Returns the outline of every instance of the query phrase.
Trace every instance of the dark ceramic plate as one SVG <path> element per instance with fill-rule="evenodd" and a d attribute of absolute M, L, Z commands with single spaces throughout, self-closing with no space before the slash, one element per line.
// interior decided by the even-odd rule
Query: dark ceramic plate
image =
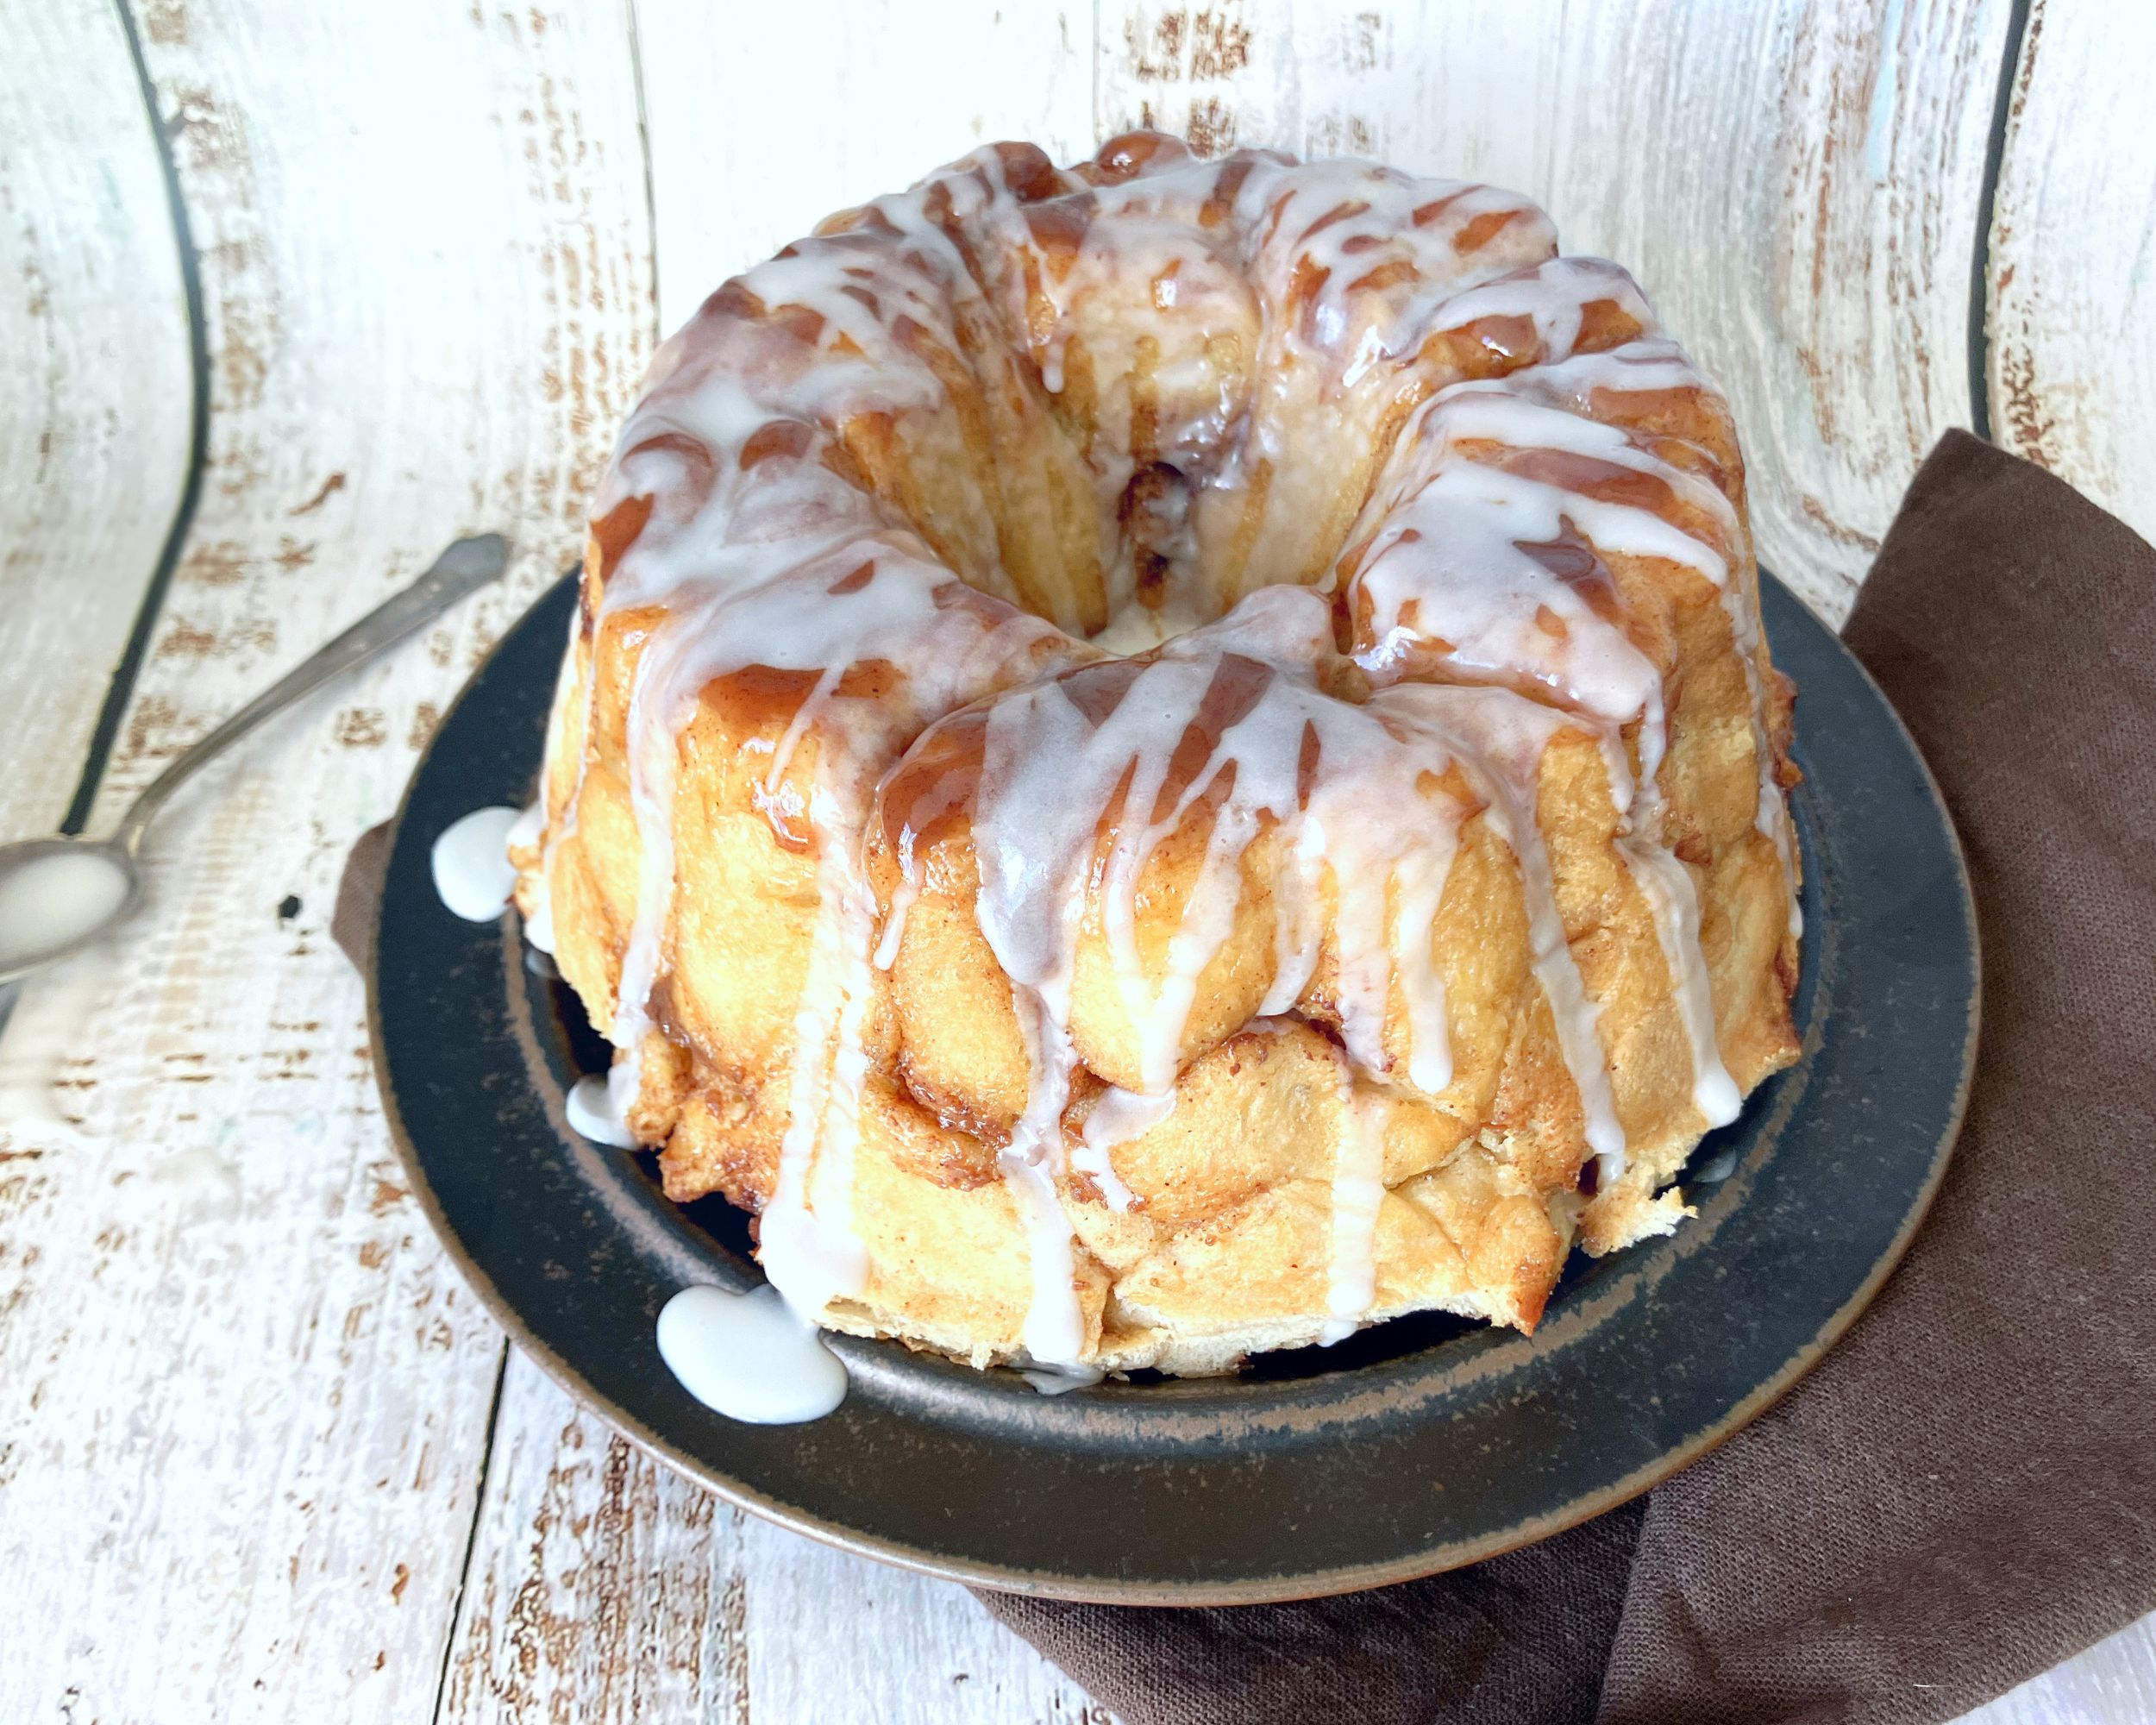
<path fill-rule="evenodd" d="M 1338 1346 L 1266 1356 L 1238 1380 L 1129 1382 L 1044 1399 L 1007 1371 L 981 1374 L 889 1344 L 837 1338 L 853 1388 L 837 1414 L 805 1427 L 736 1424 L 694 1402 L 658 1359 L 655 1314 L 686 1283 L 754 1284 L 743 1218 L 715 1199 L 680 1209 L 661 1196 L 650 1159 L 587 1144 L 566 1126 L 565 1089 L 605 1057 L 571 994 L 528 967 L 513 914 L 495 926 L 461 923 L 438 903 L 428 858 L 436 835 L 472 808 L 528 798 L 574 590 L 565 580 L 512 630 L 473 680 L 417 768 L 395 832 L 369 978 L 374 1052 L 390 1123 L 414 1186 L 466 1275 L 525 1351 L 636 1441 L 726 1497 L 792 1527 L 872 1556 L 994 1587 L 1081 1598 L 1183 1603 L 1248 1602 L 1340 1591 L 1431 1573 L 1545 1537 L 1649 1488 L 1730 1433 L 1777 1398 L 1852 1321 L 1904 1250 L 1942 1175 L 1962 1110 L 1976 1038 L 1977 973 L 1974 915 L 1955 838 L 1928 774 L 1884 699 L 1833 637 L 1777 583 L 1764 583 L 1775 657 L 1799 684 L 1796 819 L 1806 864 L 1802 1063 L 1760 1088 L 1738 1121 L 1702 1144 L 1687 1179 L 1702 1214 L 1676 1233 L 1596 1263 L 1576 1259 L 1532 1338 L 1430 1316 L 1382 1325 Z"/>

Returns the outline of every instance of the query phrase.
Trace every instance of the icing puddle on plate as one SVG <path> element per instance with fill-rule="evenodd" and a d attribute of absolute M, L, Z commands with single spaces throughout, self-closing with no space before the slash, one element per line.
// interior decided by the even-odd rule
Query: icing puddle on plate
<path fill-rule="evenodd" d="M 660 1313 L 656 1326 L 657 1351 L 675 1377 L 699 1402 L 729 1418 L 755 1424 L 789 1424 L 817 1420 L 837 1408 L 849 1384 L 845 1368 L 816 1329 L 789 1309 L 776 1289 L 768 1285 L 738 1295 L 711 1286 L 690 1287 L 674 1295 Z"/>
<path fill-rule="evenodd" d="M 444 906 L 460 918 L 479 923 L 499 918 L 508 906 L 517 879 L 507 850 L 512 831 L 524 817 L 521 810 L 505 806 L 489 806 L 469 812 L 444 830 L 435 842 L 430 856 L 434 883 Z"/>

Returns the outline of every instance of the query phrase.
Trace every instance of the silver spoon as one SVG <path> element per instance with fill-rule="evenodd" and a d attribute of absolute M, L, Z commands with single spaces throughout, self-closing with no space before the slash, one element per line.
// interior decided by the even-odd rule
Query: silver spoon
<path fill-rule="evenodd" d="M 0 844 L 0 988 L 89 944 L 137 907 L 143 892 L 139 856 L 150 824 L 181 784 L 266 720 L 335 678 L 374 658 L 504 572 L 509 548 L 502 535 L 489 533 L 452 543 L 418 580 L 340 635 L 183 753 L 141 793 L 108 838 L 53 837 Z"/>

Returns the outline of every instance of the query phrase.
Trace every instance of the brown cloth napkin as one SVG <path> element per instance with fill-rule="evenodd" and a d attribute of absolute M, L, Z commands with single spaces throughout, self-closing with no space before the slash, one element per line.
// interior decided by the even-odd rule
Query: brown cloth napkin
<path fill-rule="evenodd" d="M 1269 1607 L 1169 1611 L 983 1595 L 987 1605 L 1131 1725 L 1383 1725 L 1944 1721 L 1981 1703 L 2156 1607 L 2156 1264 L 2144 1219 L 2156 1146 L 2156 549 L 2046 473 L 1957 431 L 1919 471 L 1844 634 L 1902 714 L 1940 782 L 1968 853 L 1986 969 L 1978 1073 L 1959 1147 L 1915 1249 L 1853 1331 L 1786 1400 L 1714 1453 L 1636 1503 L 1528 1550 L 1433 1579 L 1341 1598 Z"/>
<path fill-rule="evenodd" d="M 1977 1077 L 1961 1141 L 1934 1210 L 1907 1260 L 1853 1331 L 1787 1399 L 1705 1460 L 1639 1501 L 1539 1545 L 1456 1573 L 1358 1595 L 1281 1606 L 1193 1610 L 1087 1606 L 989 1593 L 983 1602 L 1131 1725 L 1750 1725 L 1753 1722 L 1932 1722 L 1953 1718 L 2156 1607 L 2156 1258 L 2143 1240 L 2142 1201 L 2156 1163 L 2156 550 L 2060 481 L 1963 433 L 1951 433 L 1921 468 L 1845 633 L 1901 712 L 1941 784 L 1966 847 L 1981 918 L 1986 991 Z M 387 851 L 382 828 L 354 847 L 333 925 L 339 943 L 361 966 Z"/>

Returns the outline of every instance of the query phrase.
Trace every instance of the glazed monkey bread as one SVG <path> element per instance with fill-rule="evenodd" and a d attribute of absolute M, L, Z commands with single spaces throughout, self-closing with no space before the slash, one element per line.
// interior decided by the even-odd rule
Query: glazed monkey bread
<path fill-rule="evenodd" d="M 1671 1181 L 1694 1143 L 1797 1051 L 1788 1008 L 1798 954 L 1786 753 L 1790 696 L 1762 640 L 1739 451 L 1727 409 L 1614 264 L 1559 254 L 1549 219 L 1511 193 L 1360 163 L 1252 152 L 1200 161 L 1174 139 L 1139 133 L 1066 170 L 1027 145 L 1000 144 L 852 211 L 720 289 L 659 353 L 593 511 L 577 624 L 549 722 L 541 838 L 515 852 L 526 921 L 617 1050 L 609 1091 L 623 1139 L 653 1148 L 675 1200 L 716 1193 L 756 1214 L 761 1260 L 799 1311 L 984 1364 L 1200 1373 L 1425 1308 L 1532 1328 L 1573 1243 L 1598 1253 L 1673 1227 L 1687 1211 Z"/>

